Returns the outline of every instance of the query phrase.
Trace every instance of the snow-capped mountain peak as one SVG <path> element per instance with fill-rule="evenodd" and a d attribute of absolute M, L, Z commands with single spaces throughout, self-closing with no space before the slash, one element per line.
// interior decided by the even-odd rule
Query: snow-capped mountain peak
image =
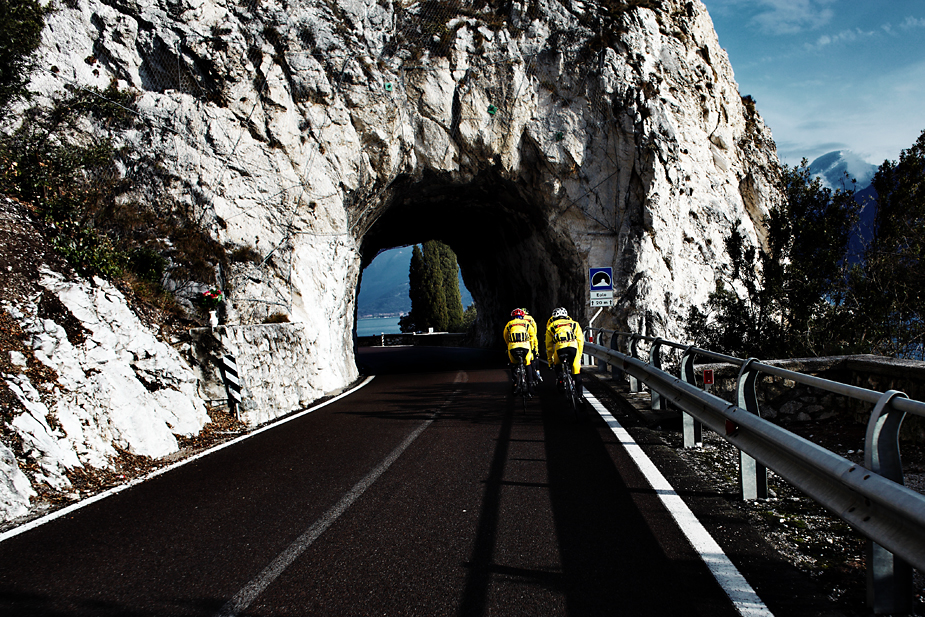
<path fill-rule="evenodd" d="M 852 188 L 856 190 L 862 190 L 869 185 L 878 167 L 869 163 L 853 152 L 846 150 L 839 150 L 827 153 L 817 158 L 810 163 L 809 168 L 812 173 L 820 178 L 825 186 L 831 189 L 843 189 Z M 846 172 L 850 178 L 856 178 L 857 182 L 853 187 L 845 177 Z"/>

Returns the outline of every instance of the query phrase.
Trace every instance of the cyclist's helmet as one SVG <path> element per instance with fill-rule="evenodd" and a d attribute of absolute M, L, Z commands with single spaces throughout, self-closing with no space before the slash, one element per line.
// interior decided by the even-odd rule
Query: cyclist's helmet
<path fill-rule="evenodd" d="M 568 314 L 565 308 L 560 307 L 553 310 L 552 314 L 552 318 L 556 319 L 563 318 L 567 318 Z"/>
<path fill-rule="evenodd" d="M 524 315 L 526 316 L 530 314 L 528 310 L 525 308 L 518 309 L 522 311 L 523 311 Z"/>
<path fill-rule="evenodd" d="M 524 313 L 523 309 L 517 308 L 511 312 L 511 317 L 514 318 L 523 318 L 525 313 Z"/>

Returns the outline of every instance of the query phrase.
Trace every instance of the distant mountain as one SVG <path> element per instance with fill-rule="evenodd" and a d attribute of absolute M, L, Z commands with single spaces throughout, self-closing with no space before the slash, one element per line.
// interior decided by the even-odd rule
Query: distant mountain
<path fill-rule="evenodd" d="M 393 248 L 380 253 L 363 272 L 357 301 L 359 317 L 410 312 L 411 308 L 408 277 L 413 246 Z M 466 289 L 460 273 L 459 282 L 463 308 L 467 307 L 473 302 L 470 292 Z"/>
<path fill-rule="evenodd" d="M 868 163 L 857 155 L 849 151 L 840 150 L 827 153 L 814 160 L 809 166 L 811 173 L 820 178 L 825 186 L 831 189 L 855 189 L 855 199 L 861 206 L 859 220 L 849 239 L 848 260 L 855 263 L 860 260 L 865 246 L 873 236 L 874 225 L 876 214 L 876 202 L 877 194 L 871 182 L 879 167 Z M 858 180 L 853 184 L 845 176 Z"/>
<path fill-rule="evenodd" d="M 837 189 L 854 188 L 858 190 L 868 187 L 878 167 L 869 163 L 850 151 L 840 150 L 827 153 L 815 159 L 809 166 L 810 171 L 821 179 L 824 185 L 831 189 Z M 849 180 L 845 178 L 846 172 L 849 177 L 858 180 L 853 187 Z"/>

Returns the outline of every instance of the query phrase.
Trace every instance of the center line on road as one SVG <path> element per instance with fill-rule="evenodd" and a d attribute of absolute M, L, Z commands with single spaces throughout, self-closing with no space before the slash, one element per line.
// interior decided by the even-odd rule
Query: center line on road
<path fill-rule="evenodd" d="M 433 416 L 418 427 L 410 434 L 375 468 L 364 477 L 335 505 L 331 508 L 299 537 L 258 575 L 229 600 L 216 617 L 235 617 L 250 606 L 255 599 L 274 581 L 317 539 L 399 458 L 421 433 L 433 423 L 440 411 L 439 408 Z M 458 372 L 454 383 L 465 383 L 469 377 L 463 372 Z M 455 390 L 442 407 L 448 405 L 461 390 Z"/>
<path fill-rule="evenodd" d="M 600 415 L 638 467 L 687 538 L 733 603 L 738 612 L 745 617 L 773 617 L 773 615 L 751 586 L 669 483 L 627 431 L 597 399 L 585 390 L 586 399 Z"/>

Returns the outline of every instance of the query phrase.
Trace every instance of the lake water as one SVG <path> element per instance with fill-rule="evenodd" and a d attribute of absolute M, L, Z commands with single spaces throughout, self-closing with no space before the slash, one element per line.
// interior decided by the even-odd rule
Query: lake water
<path fill-rule="evenodd" d="M 396 334 L 400 333 L 399 322 L 400 317 L 393 317 L 359 318 L 357 321 L 357 336 L 361 337 L 366 336 L 375 336 L 383 333 L 388 334 Z"/>

